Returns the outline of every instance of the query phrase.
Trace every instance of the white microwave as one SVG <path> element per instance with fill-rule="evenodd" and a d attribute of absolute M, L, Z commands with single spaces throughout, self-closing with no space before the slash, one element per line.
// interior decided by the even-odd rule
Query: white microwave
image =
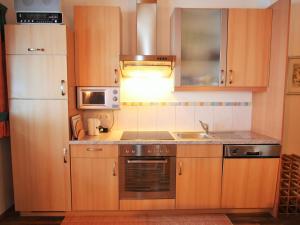
<path fill-rule="evenodd" d="M 77 87 L 77 108 L 80 109 L 119 109 L 120 107 L 120 92 L 119 87 Z"/>

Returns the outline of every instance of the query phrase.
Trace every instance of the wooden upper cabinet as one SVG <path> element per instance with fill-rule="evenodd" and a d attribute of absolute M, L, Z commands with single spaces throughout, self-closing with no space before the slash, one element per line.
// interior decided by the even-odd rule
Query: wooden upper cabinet
<path fill-rule="evenodd" d="M 272 15 L 272 9 L 229 9 L 228 20 L 228 37 L 227 60 L 227 86 L 234 87 L 267 87 L 269 78 L 270 51 L 271 45 Z"/>
<path fill-rule="evenodd" d="M 26 25 L 5 25 L 6 54 L 52 54 L 67 55 L 66 25 L 46 25 L 44 24 L 40 25 L 36 24 L 32 25 Z"/>
<path fill-rule="evenodd" d="M 78 86 L 119 86 L 119 60 L 121 41 L 121 20 L 120 9 L 117 7 L 95 6 L 75 6 L 74 15 L 75 37 L 75 47 L 76 77 Z"/>
<path fill-rule="evenodd" d="M 172 54 L 176 54 L 175 81 L 177 91 L 214 90 L 264 90 L 268 86 L 272 28 L 272 9 L 198 9 L 184 9 L 176 8 L 171 18 L 171 48 Z"/>
<path fill-rule="evenodd" d="M 222 208 L 273 208 L 275 199 L 276 186 L 277 182 L 278 174 L 279 159 L 225 159 L 223 167 L 222 196 Z"/>

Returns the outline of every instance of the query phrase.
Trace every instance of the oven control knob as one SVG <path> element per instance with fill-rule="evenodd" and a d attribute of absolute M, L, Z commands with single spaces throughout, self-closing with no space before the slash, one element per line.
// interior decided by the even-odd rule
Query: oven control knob
<path fill-rule="evenodd" d="M 135 150 L 132 150 L 132 153 L 135 153 Z"/>
<path fill-rule="evenodd" d="M 118 90 L 114 89 L 116 90 L 113 90 L 113 94 L 115 95 L 118 94 Z"/>
<path fill-rule="evenodd" d="M 113 101 L 117 101 L 119 99 L 117 97 L 113 97 Z"/>
<path fill-rule="evenodd" d="M 127 148 L 125 152 L 128 154 L 129 152 L 129 150 Z"/>

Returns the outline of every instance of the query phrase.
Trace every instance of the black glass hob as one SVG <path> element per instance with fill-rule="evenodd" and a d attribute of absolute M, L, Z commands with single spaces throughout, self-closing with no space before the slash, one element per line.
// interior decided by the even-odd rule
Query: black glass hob
<path fill-rule="evenodd" d="M 174 140 L 173 136 L 167 131 L 124 131 L 121 137 L 121 140 Z"/>

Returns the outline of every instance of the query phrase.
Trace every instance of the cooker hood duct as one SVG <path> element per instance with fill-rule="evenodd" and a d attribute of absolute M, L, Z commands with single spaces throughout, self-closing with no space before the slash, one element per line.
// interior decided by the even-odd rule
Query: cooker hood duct
<path fill-rule="evenodd" d="M 161 76 L 170 76 L 174 67 L 175 63 L 175 56 L 169 55 L 157 55 L 156 49 L 157 43 L 156 38 L 157 32 L 156 27 L 157 19 L 156 21 L 157 1 L 155 0 L 137 0 L 136 10 L 137 26 L 137 55 L 120 55 L 120 66 L 123 77 L 140 76 L 158 74 Z"/>

